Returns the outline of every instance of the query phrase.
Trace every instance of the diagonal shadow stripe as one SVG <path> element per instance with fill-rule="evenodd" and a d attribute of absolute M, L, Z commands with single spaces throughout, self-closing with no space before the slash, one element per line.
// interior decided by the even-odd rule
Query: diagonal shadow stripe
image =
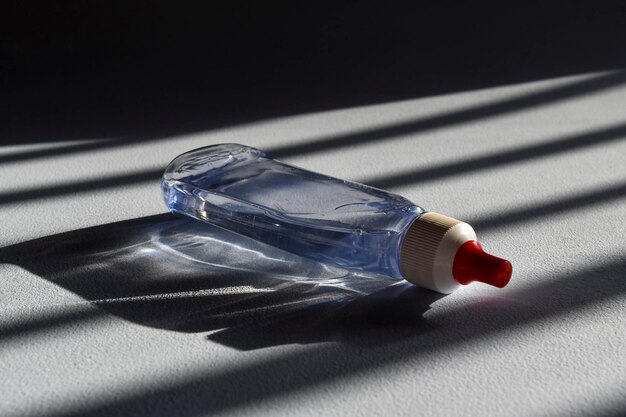
<path fill-rule="evenodd" d="M 485 311 L 473 310 L 472 318 L 464 311 L 451 311 L 447 326 L 436 329 L 424 335 L 416 335 L 411 339 L 366 349 L 363 342 L 356 347 L 337 345 L 317 346 L 271 358 L 237 368 L 190 376 L 186 380 L 148 389 L 143 393 L 79 409 L 41 415 L 64 417 L 83 415 L 109 415 L 154 413 L 158 415 L 179 416 L 195 416 L 242 408 L 264 400 L 278 398 L 319 386 L 333 380 L 348 378 L 408 360 L 415 361 L 419 356 L 437 354 L 457 346 L 478 342 L 514 328 L 521 331 L 535 322 L 562 315 L 603 302 L 623 297 L 626 292 L 626 259 L 622 258 L 615 261 L 591 266 L 580 271 L 553 276 L 547 276 L 537 280 L 538 284 L 507 293 L 508 299 L 529 300 L 533 305 L 518 309 L 507 306 L 507 314 L 495 314 L 489 308 Z"/>
<path fill-rule="evenodd" d="M 533 107 L 534 108 L 576 97 L 584 96 L 613 88 L 626 83 L 626 71 L 620 70 L 555 87 L 536 93 L 531 93 L 461 110 L 452 111 L 430 117 L 423 118 L 380 128 L 366 129 L 343 135 L 329 136 L 312 139 L 300 144 L 267 148 L 266 151 L 275 158 L 282 158 L 318 152 L 376 141 L 390 139 L 402 135 L 427 131 L 437 128 L 446 127 L 514 112 Z M 131 137 L 55 147 L 46 149 L 17 152 L 0 156 L 0 163 L 6 163 L 87 152 L 133 145 L 137 143 L 171 139 L 171 137 L 161 136 L 159 137 Z"/>
<path fill-rule="evenodd" d="M 618 185 L 597 190 L 568 197 L 555 201 L 510 211 L 497 215 L 488 216 L 469 221 L 470 224 L 478 230 L 486 230 L 526 222 L 540 218 L 550 216 L 559 215 L 566 212 L 598 204 L 626 198 L 626 182 Z"/>
<path fill-rule="evenodd" d="M 434 167 L 418 169 L 403 173 L 369 179 L 365 179 L 360 182 L 379 188 L 389 188 L 416 184 L 467 173 L 485 170 L 490 168 L 499 167 L 535 159 L 545 158 L 560 153 L 605 144 L 626 138 L 626 123 L 609 128 L 565 138 L 536 145 L 531 145 L 512 150 L 474 158 L 470 158 L 455 162 L 443 164 Z"/>
<path fill-rule="evenodd" d="M 66 309 L 56 312 L 46 312 L 44 316 L 33 319 L 29 318 L 11 322 L 10 324 L 0 325 L 0 345 L 4 342 L 13 338 L 22 337 L 28 334 L 67 326 L 76 325 L 83 322 L 93 322 L 107 319 L 108 316 L 106 312 L 91 305 L 84 305 L 76 308 Z"/>
<path fill-rule="evenodd" d="M 74 182 L 58 185 L 32 188 L 24 191 L 0 194 L 0 205 L 36 200 L 44 198 L 56 197 L 64 195 L 91 192 L 113 188 L 121 187 L 149 182 L 158 182 L 162 176 L 163 170 L 148 170 L 132 174 L 117 175 L 95 180 L 90 180 Z"/>
<path fill-rule="evenodd" d="M 166 139 L 166 137 L 149 138 L 145 137 L 134 137 L 132 138 L 127 138 L 104 140 L 94 141 L 86 143 L 67 145 L 42 149 L 17 152 L 0 155 L 0 164 L 4 163 L 8 163 L 45 158 L 70 155 L 98 150 L 128 146 L 143 142 Z"/>
<path fill-rule="evenodd" d="M 576 410 L 575 414 L 582 416 L 605 417 L 624 417 L 626 414 L 626 395 L 623 394 L 625 387 L 616 387 L 621 390 L 616 393 L 614 391 L 612 396 L 608 396 L 601 399 L 591 402 L 588 400 L 582 402 L 574 408 L 570 408 L 569 413 L 549 414 L 541 414 L 542 417 L 552 416 L 553 417 L 570 417 L 573 415 L 572 410 Z M 621 398 L 621 401 L 614 401 L 613 398 Z"/>
<path fill-rule="evenodd" d="M 500 100 L 489 104 L 472 107 L 458 111 L 453 111 L 430 117 L 396 124 L 386 127 L 374 129 L 367 129 L 337 136 L 314 139 L 301 144 L 271 148 L 266 151 L 275 158 L 281 158 L 314 153 L 368 143 L 381 140 L 388 140 L 402 135 L 418 133 L 439 128 L 453 126 L 471 121 L 488 119 L 494 117 L 528 108 L 536 108 L 571 98 L 598 92 L 626 83 L 626 71 L 617 71 L 605 75 L 597 76 L 591 79 L 572 83 L 564 86 L 554 87 L 538 93 L 530 93 L 512 98 Z"/>

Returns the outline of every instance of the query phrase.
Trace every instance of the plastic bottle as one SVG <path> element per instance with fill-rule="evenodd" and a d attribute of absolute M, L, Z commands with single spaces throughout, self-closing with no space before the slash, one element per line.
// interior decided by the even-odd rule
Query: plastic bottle
<path fill-rule="evenodd" d="M 274 160 L 261 150 L 238 144 L 222 144 L 197 149 L 180 155 L 169 164 L 162 178 L 162 192 L 168 208 L 173 212 L 183 214 L 239 233 L 299 255 L 354 271 L 381 274 L 405 279 L 417 285 L 443 293 L 450 293 L 461 286 L 476 280 L 503 288 L 510 279 L 512 271 L 510 262 L 485 253 L 477 241 L 474 231 L 467 223 L 433 212 L 428 212 L 403 197 L 361 184 L 342 180 L 306 170 Z"/>

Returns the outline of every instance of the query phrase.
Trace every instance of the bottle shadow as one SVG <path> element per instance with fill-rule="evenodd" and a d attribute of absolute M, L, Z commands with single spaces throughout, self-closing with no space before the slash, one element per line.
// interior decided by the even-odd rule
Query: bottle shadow
<path fill-rule="evenodd" d="M 37 239 L 0 249 L 0 262 L 14 264 L 79 295 L 108 313 L 141 325 L 182 332 L 209 332 L 208 339 L 243 351 L 284 344 L 329 341 L 356 343 L 369 333 L 375 333 L 377 343 L 415 336 L 416 331 L 426 331 L 432 327 L 423 315 L 441 295 L 389 277 L 350 273 L 342 269 L 312 261 L 217 227 L 169 214 L 163 214 L 78 230 Z"/>

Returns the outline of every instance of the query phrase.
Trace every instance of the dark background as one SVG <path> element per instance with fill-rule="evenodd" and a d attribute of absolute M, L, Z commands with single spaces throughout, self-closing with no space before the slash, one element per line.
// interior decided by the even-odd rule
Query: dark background
<path fill-rule="evenodd" d="M 551 7 L 511 5 L 504 1 L 499 7 L 441 2 L 414 2 L 409 5 L 386 2 L 341 2 L 327 3 L 297 1 L 267 4 L 260 2 L 204 2 L 202 8 L 187 2 L 112 1 L 19 1 L 3 3 L 0 32 L 1 86 L 0 140 L 2 145 L 23 143 L 98 138 L 140 140 L 202 130 L 264 118 L 431 95 L 619 67 L 626 65 L 626 6 L 575 2 L 550 3 Z"/>

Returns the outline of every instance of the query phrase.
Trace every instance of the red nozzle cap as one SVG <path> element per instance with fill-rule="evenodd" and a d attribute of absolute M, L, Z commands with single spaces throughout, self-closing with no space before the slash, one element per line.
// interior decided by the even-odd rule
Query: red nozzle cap
<path fill-rule="evenodd" d="M 456 281 L 462 285 L 466 285 L 473 281 L 477 281 L 492 285 L 501 288 L 507 285 L 510 280 L 512 273 L 512 264 L 508 261 L 491 255 L 485 252 L 479 242 L 471 240 L 464 243 L 457 251 L 453 263 L 453 276 Z"/>

